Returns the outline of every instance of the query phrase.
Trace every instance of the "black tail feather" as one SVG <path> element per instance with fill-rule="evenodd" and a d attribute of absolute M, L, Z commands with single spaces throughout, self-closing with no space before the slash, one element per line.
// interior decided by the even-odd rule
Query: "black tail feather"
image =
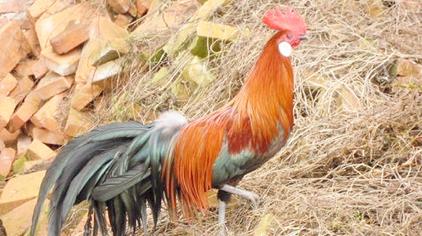
<path fill-rule="evenodd" d="M 126 122 L 107 125 L 96 129 L 71 141 L 65 146 L 47 171 L 46 175 L 42 183 L 37 203 L 34 210 L 33 219 L 30 235 L 34 235 L 41 208 L 51 188 L 53 188 L 51 202 L 48 235 L 59 235 L 62 227 L 72 206 L 84 200 L 88 200 L 94 216 L 94 231 L 105 235 L 107 231 L 107 222 L 103 213 L 107 212 L 113 235 L 124 235 L 128 225 L 133 231 L 142 224 L 145 233 L 147 229 L 146 208 L 148 204 L 152 209 L 154 224 L 157 223 L 163 196 L 164 187 L 161 181 L 161 167 L 162 161 L 169 153 L 172 138 L 179 132 L 178 128 L 164 134 L 162 130 L 154 128 L 154 124 L 145 125 L 135 122 Z"/>

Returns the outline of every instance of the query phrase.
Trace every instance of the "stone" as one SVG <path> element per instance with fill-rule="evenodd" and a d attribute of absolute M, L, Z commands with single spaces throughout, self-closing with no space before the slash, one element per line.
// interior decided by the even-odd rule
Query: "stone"
<path fill-rule="evenodd" d="M 30 200 L 35 198 L 38 194 L 41 183 L 46 171 L 40 171 L 24 175 L 19 175 L 9 180 L 6 184 L 0 197 L 0 216 L 6 213 L 20 205 Z"/>

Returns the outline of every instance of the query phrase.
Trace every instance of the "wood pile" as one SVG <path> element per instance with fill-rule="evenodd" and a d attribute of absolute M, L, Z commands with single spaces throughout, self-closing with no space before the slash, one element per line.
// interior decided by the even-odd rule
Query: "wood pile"
<path fill-rule="evenodd" d="M 106 80 L 122 73 L 124 69 L 123 62 L 131 50 L 132 42 L 155 36 L 149 45 L 143 46 L 141 51 L 142 57 L 152 57 L 158 53 L 164 53 L 172 58 L 181 50 L 186 48 L 186 41 L 191 41 L 189 50 L 194 47 L 204 38 L 213 38 L 228 41 L 234 39 L 237 32 L 235 28 L 205 21 L 227 0 L 179 0 L 166 4 L 160 0 L 107 0 L 105 5 L 88 1 L 58 0 L 9 0 L 0 4 L 0 183 L 7 180 L 7 186 L 0 188 L 0 219 L 10 235 L 21 235 L 28 229 L 35 198 L 46 168 L 56 155 L 59 148 L 72 138 L 86 131 L 92 127 L 91 113 L 96 111 L 95 100 L 101 98 L 109 87 Z M 192 53 L 192 62 L 187 64 L 181 75 L 199 84 L 206 84 L 216 78 L 205 69 L 199 58 L 205 53 L 199 49 L 199 54 Z M 164 67 L 152 77 L 166 78 L 166 68 Z M 20 217 L 19 226 L 16 226 L 16 217 Z"/>

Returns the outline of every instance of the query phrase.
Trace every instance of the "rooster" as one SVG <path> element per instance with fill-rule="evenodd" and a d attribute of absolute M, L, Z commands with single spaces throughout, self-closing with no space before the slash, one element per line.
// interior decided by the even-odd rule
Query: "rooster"
<path fill-rule="evenodd" d="M 124 235 L 128 227 L 134 230 L 141 226 L 146 230 L 147 226 L 147 205 L 150 207 L 155 227 L 162 207 L 162 203 L 166 204 L 169 214 L 174 219 L 179 209 L 189 217 L 196 211 L 207 209 L 207 192 L 213 188 L 218 189 L 218 222 L 224 226 L 226 203 L 233 193 L 256 203 L 258 196 L 254 193 L 235 187 L 243 176 L 255 170 L 277 153 L 286 142 L 293 125 L 293 72 L 289 57 L 292 49 L 297 47 L 306 33 L 305 21 L 291 7 L 268 9 L 263 18 L 263 23 L 277 32 L 266 44 L 256 63 L 250 72 L 244 85 L 232 101 L 211 114 L 190 122 L 177 112 L 168 112 L 163 114 L 154 122 L 147 124 L 132 122 L 114 123 L 97 128 L 88 133 L 74 139 L 64 146 L 47 171 L 41 185 L 37 203 L 34 211 L 30 235 L 34 235 L 42 206 L 52 187 L 48 235 L 59 235 L 71 208 L 84 200 L 88 200 L 91 213 L 94 217 L 94 231 L 107 235 L 107 220 L 114 235 Z"/>

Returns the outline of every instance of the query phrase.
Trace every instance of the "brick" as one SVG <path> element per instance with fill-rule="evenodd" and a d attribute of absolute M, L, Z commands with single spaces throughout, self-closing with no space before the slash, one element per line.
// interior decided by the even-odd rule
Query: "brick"
<path fill-rule="evenodd" d="M 42 51 L 41 55 L 44 60 L 44 62 L 48 69 L 55 72 L 56 73 L 61 75 L 64 76 L 70 75 L 76 72 L 78 63 L 81 56 L 81 49 L 76 49 L 64 55 L 60 55 L 55 53 L 52 48 L 47 48 Z"/>
<path fill-rule="evenodd" d="M 92 73 L 90 77 L 92 78 L 92 82 L 96 82 L 104 80 L 112 77 L 117 75 L 122 72 L 123 69 L 122 64 L 122 58 L 120 58 L 100 65 L 95 69 L 97 70 L 90 72 Z"/>
<path fill-rule="evenodd" d="M 60 54 L 64 54 L 74 49 L 89 39 L 89 25 L 85 22 L 71 21 L 63 31 L 54 37 L 50 41 L 51 45 L 56 53 Z"/>
<path fill-rule="evenodd" d="M 26 153 L 29 147 L 32 142 L 32 138 L 28 136 L 22 134 L 18 137 L 17 142 L 17 156 L 19 156 Z"/>
<path fill-rule="evenodd" d="M 9 180 L 4 188 L 1 196 L 0 197 L 0 216 L 8 212 L 14 208 L 30 200 L 35 198 L 38 194 L 41 183 L 43 178 L 45 174 L 45 171 L 41 171 L 23 175 L 19 175 Z"/>
<path fill-rule="evenodd" d="M 32 53 L 32 54 L 38 58 L 40 56 L 41 50 L 38 40 L 35 30 L 34 25 L 31 25 L 29 29 L 23 31 L 23 34 Z"/>
<path fill-rule="evenodd" d="M 20 28 L 21 24 L 15 21 L 10 21 L 0 29 L 0 77 L 4 76 L 14 68 L 22 58 L 24 58 L 30 51 L 29 46 Z"/>
<path fill-rule="evenodd" d="M 15 99 L 15 100 L 17 104 L 21 102 L 27 95 L 31 90 L 34 84 L 34 83 L 30 78 L 26 77 L 19 79 L 16 87 L 10 92 L 9 96 Z"/>
<path fill-rule="evenodd" d="M 79 111 L 81 110 L 92 101 L 103 91 L 103 87 L 99 85 L 91 84 L 86 84 L 84 85 L 77 85 L 75 89 L 75 91 L 71 99 L 71 107 Z"/>
<path fill-rule="evenodd" d="M 35 78 L 38 79 L 42 78 L 48 71 L 48 69 L 46 65 L 45 64 L 44 60 L 41 57 L 32 67 L 32 71 Z"/>
<path fill-rule="evenodd" d="M 91 7 L 89 2 L 86 2 L 78 4 L 69 7 L 59 12 L 54 14 L 38 20 L 35 25 L 36 30 L 40 45 L 43 52 L 47 47 L 51 47 L 50 43 L 50 39 L 56 36 L 60 33 L 65 29 L 69 22 L 74 21 L 82 21 L 86 19 L 91 19 L 96 18 L 95 10 Z"/>
<path fill-rule="evenodd" d="M 133 17 L 129 15 L 119 14 L 115 16 L 114 21 L 115 24 L 123 28 L 127 28 L 129 24 L 133 21 Z"/>
<path fill-rule="evenodd" d="M 74 137 L 79 135 L 85 132 L 90 128 L 91 124 L 89 117 L 87 113 L 83 113 L 71 108 L 69 112 L 69 115 L 66 123 L 65 130 L 65 134 L 70 135 L 68 136 Z"/>
<path fill-rule="evenodd" d="M 161 42 L 160 45 L 162 45 L 171 35 L 170 33 L 164 34 L 162 33 L 170 29 L 174 30 L 179 28 L 185 22 L 191 17 L 193 16 L 200 6 L 200 3 L 196 0 L 178 0 L 170 3 L 170 4 L 165 10 L 159 11 L 152 10 L 147 14 L 146 18 L 143 23 L 138 26 L 132 33 L 132 36 L 136 39 L 141 39 L 152 35 L 161 34 L 159 38 Z"/>
<path fill-rule="evenodd" d="M 75 82 L 84 84 L 91 82 L 96 68 L 94 65 L 98 65 L 114 59 L 120 55 L 129 52 L 129 45 L 127 41 L 129 35 L 127 31 L 109 20 L 108 18 L 100 17 L 93 22 L 92 35 L 91 39 L 86 43 L 82 51 L 81 58 L 75 76 Z"/>
<path fill-rule="evenodd" d="M 53 96 L 65 91 L 70 88 L 73 82 L 73 78 L 71 77 L 65 77 L 52 73 L 48 73 L 45 77 L 41 79 L 39 83 L 36 87 L 33 92 L 37 94 L 42 100 L 46 100 L 52 97 Z"/>
<path fill-rule="evenodd" d="M 56 95 L 49 100 L 43 105 L 39 111 L 35 113 L 31 119 L 31 122 L 37 126 L 41 128 L 45 128 L 51 131 L 56 131 L 61 130 L 61 119 L 62 119 L 61 115 L 62 111 L 61 111 L 64 98 L 64 94 L 58 94 L 60 95 Z"/>
<path fill-rule="evenodd" d="M 28 10 L 31 17 L 32 16 L 34 18 L 38 18 L 43 13 L 51 6 L 57 1 L 55 0 L 36 0 L 29 8 Z"/>
<path fill-rule="evenodd" d="M 0 79 L 0 95 L 2 95 L 6 96 L 16 87 L 17 83 L 17 81 L 15 77 L 9 73 L 7 75 Z"/>
<path fill-rule="evenodd" d="M 7 145 L 13 144 L 17 139 L 19 135 L 21 132 L 21 130 L 16 130 L 18 131 L 12 132 L 9 131 L 5 128 L 0 128 L 0 140 L 1 140 Z"/>
<path fill-rule="evenodd" d="M 15 109 L 16 105 L 16 103 L 14 99 L 9 97 L 3 96 L 0 95 L 0 128 L 2 128 L 6 126 L 8 124 L 11 117 Z"/>
<path fill-rule="evenodd" d="M 63 133 L 59 131 L 57 132 L 53 132 L 46 129 L 45 129 L 34 127 L 32 130 L 32 134 L 33 138 L 38 140 L 42 142 L 42 143 L 56 145 L 64 145 L 68 139 L 68 136 Z"/>
<path fill-rule="evenodd" d="M 25 60 L 21 60 L 15 68 L 14 70 L 16 75 L 19 77 L 24 77 L 28 76 L 33 75 L 33 71 L 32 69 L 33 65 L 38 61 L 31 59 L 23 59 Z"/>
<path fill-rule="evenodd" d="M 131 1 L 129 0 L 107 0 L 108 5 L 112 8 L 112 10 L 116 12 L 117 13 L 123 14 L 129 11 L 131 3 Z"/>
<path fill-rule="evenodd" d="M 0 3 L 0 13 L 18 13 L 24 11 L 25 7 L 25 0 L 8 0 L 8 1 Z"/>
<path fill-rule="evenodd" d="M 6 230 L 8 235 L 24 235 L 29 229 L 31 225 L 32 221 L 33 210 L 34 210 L 37 200 L 33 199 L 28 201 L 12 210 L 6 214 L 0 217 Z M 39 223 L 35 235 L 46 235 L 48 234 L 46 229 L 48 224 L 47 225 L 48 217 L 48 212 L 49 200 L 47 199 L 41 211 Z"/>
<path fill-rule="evenodd" d="M 129 15 L 133 17 L 137 17 L 138 12 L 137 9 L 136 5 L 131 1 L 130 2 L 130 6 L 128 11 Z"/>
<path fill-rule="evenodd" d="M 56 156 L 56 152 L 40 141 L 36 139 L 34 139 L 30 145 L 29 145 L 27 150 L 26 157 L 30 160 L 48 160 L 55 157 Z"/>
<path fill-rule="evenodd" d="M 16 151 L 12 148 L 5 148 L 1 150 L 0 155 L 0 177 L 7 177 L 10 172 L 12 168 L 12 164 L 16 156 Z"/>
<path fill-rule="evenodd" d="M 39 110 L 42 101 L 40 97 L 33 93 L 32 93 L 27 96 L 22 104 L 16 111 L 10 119 L 9 130 L 13 132 L 19 129 L 31 118 L 33 114 Z"/>
<path fill-rule="evenodd" d="M 146 14 L 150 6 L 151 2 L 152 1 L 142 0 L 136 0 L 136 1 L 135 5 L 136 4 L 137 12 L 138 17 L 140 17 Z"/>

